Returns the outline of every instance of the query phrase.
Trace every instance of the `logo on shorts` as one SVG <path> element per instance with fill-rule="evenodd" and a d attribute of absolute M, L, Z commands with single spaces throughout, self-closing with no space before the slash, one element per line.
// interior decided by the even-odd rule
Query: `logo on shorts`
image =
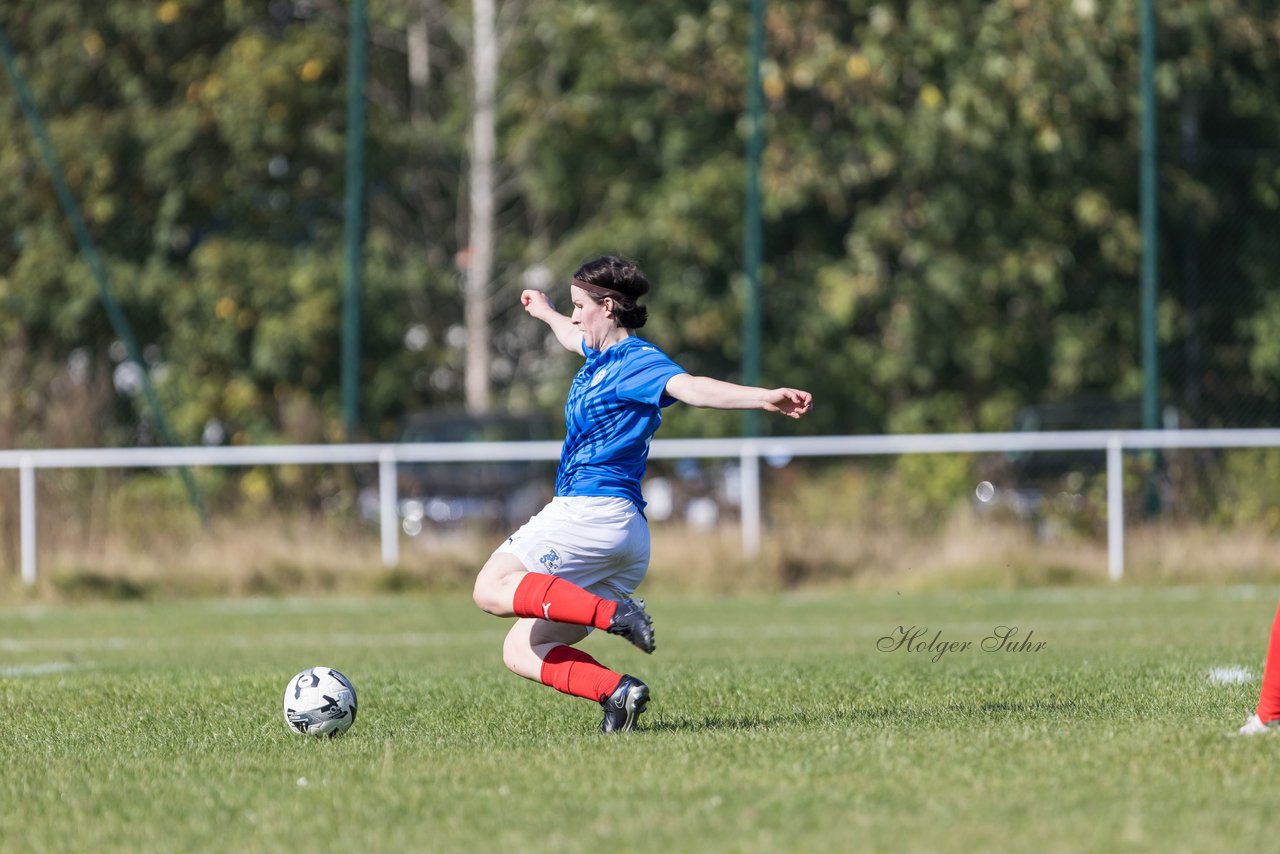
<path fill-rule="evenodd" d="M 560 568 L 561 558 L 556 549 L 550 549 L 538 560 L 548 571 L 553 572 Z"/>

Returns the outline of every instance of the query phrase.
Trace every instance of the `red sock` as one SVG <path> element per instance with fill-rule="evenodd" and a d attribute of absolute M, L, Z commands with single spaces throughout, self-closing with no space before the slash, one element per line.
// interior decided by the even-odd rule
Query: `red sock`
<path fill-rule="evenodd" d="M 1264 723 L 1280 718 L 1280 610 L 1278 610 L 1272 627 L 1257 710 L 1258 717 Z"/>
<path fill-rule="evenodd" d="M 569 695 L 590 699 L 597 702 L 610 695 L 623 676 L 601 665 L 587 653 L 566 645 L 552 647 L 543 660 L 540 676 L 541 682 Z"/>
<path fill-rule="evenodd" d="M 559 577 L 542 573 L 528 572 L 520 582 L 514 594 L 513 611 L 517 616 L 539 618 L 557 622 L 591 626 L 607 630 L 617 609 L 617 603 L 599 597 Z"/>

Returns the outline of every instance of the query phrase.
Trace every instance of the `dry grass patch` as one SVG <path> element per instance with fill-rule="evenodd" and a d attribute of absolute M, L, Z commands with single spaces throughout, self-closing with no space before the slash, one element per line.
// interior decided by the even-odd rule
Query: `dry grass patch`
<path fill-rule="evenodd" d="M 40 581 L 35 591 L 22 590 L 14 563 L 5 568 L 9 588 L 21 597 L 135 599 L 174 596 L 223 596 L 428 590 L 468 590 L 476 572 L 503 536 L 499 532 L 472 530 L 436 531 L 400 539 L 401 564 L 391 570 L 382 565 L 378 531 L 373 527 L 321 517 L 274 517 L 217 520 L 206 530 L 194 525 L 181 530 L 113 530 L 90 537 L 47 538 L 41 541 Z M 1037 536 L 1027 524 L 989 519 L 962 507 L 930 526 L 851 518 L 844 522 L 776 519 L 764 533 L 761 556 L 751 561 L 744 556 L 739 525 L 727 523 L 706 531 L 674 524 L 654 524 L 651 568 L 645 589 L 723 595 L 798 589 L 855 587 L 913 590 L 1107 583 L 1107 545 L 1104 538 L 1068 533 L 1049 538 Z M 1126 532 L 1126 582 L 1260 582 L 1280 580 L 1280 538 L 1265 528 L 1163 523 L 1130 525 Z"/>

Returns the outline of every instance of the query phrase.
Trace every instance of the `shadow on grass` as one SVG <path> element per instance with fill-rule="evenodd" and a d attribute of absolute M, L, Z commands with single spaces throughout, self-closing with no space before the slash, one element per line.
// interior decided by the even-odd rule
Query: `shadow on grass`
<path fill-rule="evenodd" d="M 922 725 L 948 725 L 958 720 L 984 718 L 988 720 L 1013 719 L 1032 721 L 1043 719 L 1058 721 L 1095 716 L 1103 711 L 1103 705 L 1095 701 L 1054 700 L 1050 701 L 999 701 L 956 703 L 927 708 L 909 706 L 890 708 L 883 707 L 845 708 L 833 710 L 799 710 L 790 713 L 755 716 L 710 713 L 700 716 L 683 716 L 656 720 L 643 726 L 645 730 L 657 732 L 688 732 L 765 730 L 779 728 L 803 728 L 839 726 L 883 729 L 887 727 L 918 728 Z"/>
<path fill-rule="evenodd" d="M 135 601 L 146 600 L 156 593 L 155 584 L 114 576 L 87 570 L 59 573 L 54 580 L 54 584 L 61 593 L 69 599 L 84 600 Z"/>

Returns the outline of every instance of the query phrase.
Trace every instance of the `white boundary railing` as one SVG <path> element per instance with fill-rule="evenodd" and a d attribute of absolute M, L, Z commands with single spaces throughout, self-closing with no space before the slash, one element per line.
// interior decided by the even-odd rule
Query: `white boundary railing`
<path fill-rule="evenodd" d="M 1123 451 L 1158 449 L 1280 447 L 1280 429 L 1250 430 L 1098 431 L 994 433 L 654 440 L 650 448 L 650 459 L 739 458 L 742 474 L 742 543 L 745 556 L 757 557 L 761 544 L 760 459 L 804 456 L 821 457 L 947 453 L 1001 453 L 1025 451 L 1102 451 L 1106 452 L 1109 577 L 1122 579 L 1124 568 Z M 21 573 L 25 583 L 34 584 L 37 578 L 36 518 L 36 473 L 37 469 L 231 466 L 305 464 L 377 464 L 379 469 L 379 499 L 382 560 L 387 567 L 399 564 L 399 533 L 396 465 L 403 463 L 558 460 L 560 442 L 352 444 L 271 446 L 37 450 L 0 451 L 0 468 L 20 471 Z"/>

